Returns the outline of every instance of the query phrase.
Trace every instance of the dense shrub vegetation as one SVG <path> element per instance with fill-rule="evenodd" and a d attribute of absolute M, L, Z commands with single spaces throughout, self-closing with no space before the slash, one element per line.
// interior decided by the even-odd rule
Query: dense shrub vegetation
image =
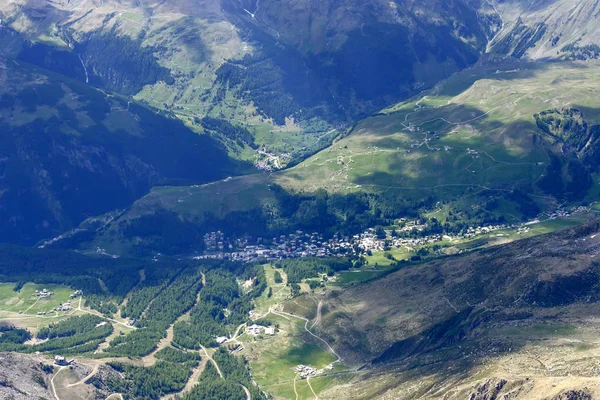
<path fill-rule="evenodd" d="M 169 326 L 174 323 L 177 318 L 186 312 L 195 304 L 197 295 L 202 286 L 202 279 L 197 267 L 190 267 L 184 269 L 171 279 L 160 292 L 147 303 L 136 325 L 140 328 L 125 336 L 120 336 L 111 341 L 105 352 L 112 355 L 121 356 L 145 356 L 156 349 L 158 341 L 164 337 Z M 142 299 L 136 297 L 136 301 L 147 300 L 146 296 Z"/>
<path fill-rule="evenodd" d="M 72 354 L 89 352 L 95 350 L 100 343 L 113 332 L 113 328 L 111 324 L 100 324 L 104 321 L 101 317 L 90 315 L 71 317 L 56 323 L 52 324 L 48 327 L 40 329 L 36 336 L 40 339 L 49 339 L 42 343 L 34 345 L 23 345 L 23 343 L 31 338 L 31 334 L 27 331 L 22 329 L 8 328 L 0 337 L 0 351 L 16 351 L 29 353 L 42 352 L 46 352 Z"/>
<path fill-rule="evenodd" d="M 167 394 L 181 391 L 184 387 L 198 361 L 194 360 L 178 363 L 160 361 L 151 367 L 143 367 L 135 366 L 123 363 L 108 363 L 108 365 L 116 371 L 121 374 L 116 376 L 110 375 L 104 382 L 100 382 L 96 379 L 92 378 L 92 383 L 98 386 L 105 384 L 111 391 L 123 394 L 125 398 L 143 399 L 144 400 L 156 399 Z"/>
<path fill-rule="evenodd" d="M 246 293 L 241 292 L 235 275 L 228 271 L 217 269 L 210 270 L 206 274 L 206 285 L 200 292 L 200 300 L 191 311 L 189 321 L 178 322 L 174 327 L 174 342 L 183 347 L 191 349 L 199 349 L 200 345 L 207 346 L 216 346 L 215 338 L 219 336 L 226 336 L 233 333 L 237 326 L 247 321 L 248 312 L 253 308 L 252 302 L 254 298 L 260 296 L 266 288 L 266 280 L 263 269 L 259 267 L 250 267 L 241 275 L 241 279 L 252 279 L 252 289 Z M 227 316 L 223 309 L 228 309 Z"/>
<path fill-rule="evenodd" d="M 326 274 L 330 276 L 337 272 L 352 268 L 353 263 L 346 259 L 342 258 L 301 258 L 297 259 L 289 259 L 276 261 L 274 265 L 278 268 L 282 268 L 286 272 L 288 279 L 288 283 L 300 283 L 305 279 L 318 277 L 321 274 Z"/>

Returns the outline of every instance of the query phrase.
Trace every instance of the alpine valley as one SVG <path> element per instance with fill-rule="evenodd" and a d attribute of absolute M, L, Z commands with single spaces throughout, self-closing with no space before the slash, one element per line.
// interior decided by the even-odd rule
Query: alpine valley
<path fill-rule="evenodd" d="M 599 382 L 600 222 L 600 1 L 587 0 L 3 0 L 0 9 L 0 399 L 94 399 L 505 399 L 584 400 L 600 398 Z"/>

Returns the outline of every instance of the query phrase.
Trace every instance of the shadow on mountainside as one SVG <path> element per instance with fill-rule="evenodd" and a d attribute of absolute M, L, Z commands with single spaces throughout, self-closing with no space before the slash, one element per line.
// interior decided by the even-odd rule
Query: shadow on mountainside
<path fill-rule="evenodd" d="M 375 375 L 382 369 L 395 374 L 422 376 L 437 374 L 443 377 L 458 377 L 467 375 L 490 360 L 513 354 L 517 355 L 527 346 L 553 346 L 554 340 L 563 340 L 567 343 L 582 343 L 580 333 L 600 329 L 597 321 L 600 316 L 597 305 L 600 300 L 600 263 L 595 260 L 600 253 L 600 222 L 594 222 L 584 226 L 491 248 L 405 268 L 379 280 L 351 288 L 340 294 L 334 293 L 328 297 L 319 334 L 331 342 L 346 363 L 353 365 L 367 363 L 362 369 Z"/>

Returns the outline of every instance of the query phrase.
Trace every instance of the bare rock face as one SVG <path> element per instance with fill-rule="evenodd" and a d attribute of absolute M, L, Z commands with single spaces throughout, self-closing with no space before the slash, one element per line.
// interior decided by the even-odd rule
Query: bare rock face
<path fill-rule="evenodd" d="M 490 379 L 485 382 L 479 386 L 469 395 L 468 400 L 493 400 L 497 399 L 499 394 L 507 383 L 506 379 Z"/>
<path fill-rule="evenodd" d="M 40 359 L 35 359 L 21 354 L 5 353 L 0 353 L 0 398 L 17 400 L 38 399 L 44 398 L 49 399 L 54 398 L 50 384 L 50 380 L 52 376 L 52 369 L 47 365 L 44 370 L 44 362 Z"/>
<path fill-rule="evenodd" d="M 552 397 L 552 399 L 550 400 L 590 400 L 593 398 L 590 394 L 583 390 L 568 390 L 556 396 Z"/>

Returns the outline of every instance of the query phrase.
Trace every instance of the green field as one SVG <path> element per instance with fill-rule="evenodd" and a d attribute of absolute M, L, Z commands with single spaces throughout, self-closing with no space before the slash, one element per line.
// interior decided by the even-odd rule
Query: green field
<path fill-rule="evenodd" d="M 274 281 L 274 274 L 276 270 L 272 265 L 268 264 L 263 266 L 264 268 L 268 286 L 272 291 L 272 296 L 268 298 L 268 288 L 264 291 L 260 297 L 255 300 L 255 311 L 260 314 L 266 313 L 270 307 L 275 305 L 286 299 L 290 294 L 290 288 L 286 286 L 286 279 L 285 274 L 281 269 L 279 271 L 283 279 L 283 283 L 277 284 Z"/>
<path fill-rule="evenodd" d="M 318 368 L 322 368 L 336 360 L 335 357 L 313 344 L 304 343 L 300 345 L 293 344 L 291 348 L 278 349 L 280 348 L 273 349 L 265 348 L 260 357 L 261 358 L 251 365 L 253 370 L 253 375 L 259 384 L 264 385 L 272 384 L 289 380 L 293 380 L 297 373 L 292 369 L 300 364 L 305 365 L 309 365 Z"/>
<path fill-rule="evenodd" d="M 26 315 L 37 315 L 37 312 L 46 312 L 56 307 L 60 304 L 68 301 L 73 290 L 67 286 L 50 284 L 38 284 L 28 283 L 23 286 L 19 292 L 14 292 L 15 283 L 0 283 L 0 311 L 8 312 L 17 314 L 22 312 Z M 36 290 L 40 290 L 45 289 L 54 293 L 54 295 L 48 298 L 38 298 L 33 296 Z"/>
<path fill-rule="evenodd" d="M 369 280 L 374 279 L 381 275 L 384 272 L 380 271 L 359 270 L 357 271 L 344 271 L 339 274 L 337 279 L 336 284 L 342 286 L 359 283 L 365 282 Z"/>
<path fill-rule="evenodd" d="M 451 210 L 471 211 L 485 204 L 486 199 L 493 196 L 497 202 L 495 208 L 486 211 L 493 217 L 503 216 L 509 221 L 519 222 L 523 212 L 510 195 L 515 188 L 521 189 L 543 209 L 554 207 L 559 203 L 533 183 L 545 174 L 549 159 L 548 151 L 555 151 L 554 139 L 537 128 L 534 115 L 540 111 L 571 106 L 582 110 L 587 124 L 600 122 L 600 101 L 596 95 L 600 83 L 600 63 L 595 61 L 583 64 L 563 63 L 543 65 L 507 62 L 503 67 L 478 66 L 450 78 L 422 95 L 386 109 L 381 113 L 358 122 L 350 134 L 292 168 L 274 173 L 257 173 L 201 186 L 156 188 L 148 195 L 135 203 L 123 218 L 139 216 L 162 207 L 193 218 L 209 211 L 220 217 L 232 212 L 261 208 L 274 200 L 268 185 L 276 184 L 300 192 L 322 189 L 335 193 L 373 192 L 396 196 L 412 202 L 432 198 L 440 201 L 436 217 L 445 218 Z M 600 194 L 597 182 L 590 190 L 587 200 L 593 202 Z M 272 135 L 267 128 L 255 126 L 260 137 Z M 373 261 L 383 266 L 390 263 L 374 255 Z"/>
<path fill-rule="evenodd" d="M 298 373 L 293 369 L 298 365 L 309 365 L 319 369 L 335 361 L 335 357 L 311 341 L 306 341 L 310 338 L 304 329 L 305 321 L 292 317 L 286 318 L 272 314 L 267 317 L 270 321 L 279 326 L 280 332 L 273 337 L 255 338 L 244 335 L 239 339 L 246 347 L 244 354 L 249 360 L 253 376 L 257 383 L 276 396 L 287 397 L 291 394 L 294 399 L 293 383 Z M 302 380 L 297 380 L 297 390 L 302 387 Z"/>

